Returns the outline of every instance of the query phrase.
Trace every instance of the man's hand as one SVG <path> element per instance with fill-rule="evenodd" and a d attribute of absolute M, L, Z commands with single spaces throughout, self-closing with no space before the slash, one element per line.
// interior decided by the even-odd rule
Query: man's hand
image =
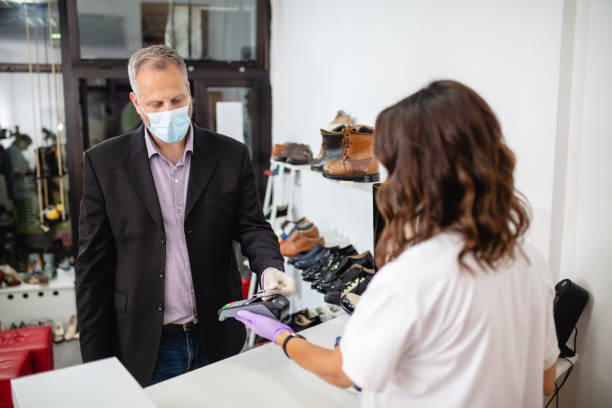
<path fill-rule="evenodd" d="M 280 294 L 288 298 L 294 294 L 296 290 L 296 284 L 293 278 L 285 273 L 275 268 L 266 268 L 262 274 L 263 290 L 267 293 L 276 294 Z M 268 296 L 263 299 L 267 300 Z"/>

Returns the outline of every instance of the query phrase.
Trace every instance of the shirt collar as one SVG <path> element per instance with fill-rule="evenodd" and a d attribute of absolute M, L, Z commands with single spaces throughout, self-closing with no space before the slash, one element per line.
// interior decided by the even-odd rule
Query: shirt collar
<path fill-rule="evenodd" d="M 149 159 L 156 154 L 157 154 L 163 157 L 158 147 L 155 143 L 146 125 L 145 126 L 144 137 L 147 150 L 148 157 Z M 189 131 L 187 135 L 187 139 L 185 147 L 185 152 L 183 156 L 188 152 L 193 153 L 193 124 L 190 124 Z"/>

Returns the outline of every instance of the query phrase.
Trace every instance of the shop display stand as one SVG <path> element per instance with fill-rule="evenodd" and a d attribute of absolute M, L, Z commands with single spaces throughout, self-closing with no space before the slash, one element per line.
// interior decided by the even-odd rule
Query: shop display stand
<path fill-rule="evenodd" d="M 58 277 L 51 280 L 47 285 L 22 283 L 18 286 L 0 288 L 0 320 L 6 328 L 12 323 L 18 324 L 22 321 L 26 324 L 31 321 L 46 318 L 63 321 L 76 312 L 74 268 L 67 272 L 58 270 Z"/>
<path fill-rule="evenodd" d="M 296 282 L 296 292 L 291 301 L 290 313 L 295 313 L 307 308 L 313 311 L 318 307 L 325 307 L 328 305 L 324 300 L 324 295 L 311 287 L 311 282 L 304 281 L 301 276 L 302 270 L 297 268 L 289 263 L 285 262 L 285 272 L 294 278 Z M 327 247 L 332 246 L 345 246 L 350 244 L 349 240 L 335 232 L 331 231 L 322 231 L 321 235 L 325 238 Z"/>
<path fill-rule="evenodd" d="M 344 180 L 340 180 L 330 179 L 323 176 L 321 172 L 314 171 L 309 168 L 304 173 L 309 176 L 320 178 L 326 182 L 333 183 L 354 188 L 365 191 L 371 192 L 373 185 L 378 182 L 357 182 Z"/>
<path fill-rule="evenodd" d="M 570 366 L 574 365 L 578 362 L 579 358 L 579 356 L 577 352 L 575 355 L 571 357 L 567 357 L 567 360 L 563 358 L 559 358 L 557 361 L 556 366 L 556 380 L 559 380 L 567 371 L 570 367 Z"/>
<path fill-rule="evenodd" d="M 297 183 L 298 177 L 300 173 L 323 180 L 329 183 L 334 183 L 369 192 L 371 192 L 375 182 L 358 182 L 343 180 L 335 180 L 324 177 L 321 172 L 318 172 L 311 169 L 309 164 L 303 165 L 295 165 L 280 161 L 270 160 L 270 170 L 272 173 L 278 166 L 278 171 L 276 175 L 272 175 L 268 177 L 264 200 L 264 205 L 263 212 L 267 213 L 271 210 L 270 223 L 274 225 L 278 217 L 277 210 L 279 206 L 286 204 L 288 217 L 295 216 L 294 210 L 295 204 L 294 188 Z M 289 185 L 285 186 L 286 182 L 286 175 L 289 179 Z"/>
<path fill-rule="evenodd" d="M 275 231 L 280 233 L 280 225 L 285 219 L 294 220 L 299 218 L 296 209 L 295 187 L 298 183 L 302 174 L 330 185 L 340 185 L 356 189 L 371 194 L 375 183 L 371 182 L 365 183 L 324 178 L 321 172 L 311 171 L 310 164 L 296 165 L 280 161 L 270 160 L 270 172 L 273 174 L 268 177 L 264 201 L 264 213 L 270 213 L 269 221 Z M 313 311 L 319 307 L 327 308 L 328 304 L 324 300 L 324 295 L 311 287 L 311 282 L 302 281 L 301 270 L 286 262 L 284 271 L 296 280 L 296 292 L 291 299 L 290 313 L 294 313 L 307 308 Z M 321 235 L 325 238 L 326 246 L 346 246 L 353 242 L 336 231 L 328 231 L 321 231 Z M 255 334 L 249 331 L 247 338 L 247 347 L 251 348 L 254 344 Z M 278 208 L 283 205 L 287 205 L 287 216 L 278 217 Z M 248 292 L 250 297 L 256 290 L 256 286 L 252 284 Z M 253 274 L 252 283 L 257 278 Z M 276 174 L 272 173 L 276 170 Z"/>
<path fill-rule="evenodd" d="M 269 176 L 268 179 L 264 201 L 264 214 L 271 210 L 270 223 L 273 224 L 276 222 L 278 213 L 277 211 L 279 206 L 287 203 L 287 214 L 290 215 L 294 214 L 294 187 L 297 181 L 298 175 L 301 171 L 309 169 L 311 165 L 295 165 L 280 161 L 270 160 L 270 170 L 273 171 L 278 167 L 278 171 L 276 175 Z M 289 183 L 287 191 L 285 192 L 286 175 L 289 179 Z"/>

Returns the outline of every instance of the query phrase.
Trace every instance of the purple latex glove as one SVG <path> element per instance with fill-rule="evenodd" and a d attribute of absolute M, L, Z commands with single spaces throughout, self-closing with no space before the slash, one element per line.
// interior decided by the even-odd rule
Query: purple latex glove
<path fill-rule="evenodd" d="M 243 323 L 247 327 L 253 330 L 258 335 L 274 342 L 275 342 L 276 336 L 285 331 L 292 333 L 294 333 L 293 329 L 277 320 L 272 318 L 251 312 L 252 311 L 240 310 L 236 315 L 235 319 Z"/>

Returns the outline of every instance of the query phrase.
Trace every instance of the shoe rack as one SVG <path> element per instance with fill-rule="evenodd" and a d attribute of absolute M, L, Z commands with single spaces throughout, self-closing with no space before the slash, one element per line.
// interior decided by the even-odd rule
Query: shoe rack
<path fill-rule="evenodd" d="M 271 160 L 270 170 L 277 173 L 268 177 L 268 179 L 264 201 L 264 207 L 263 211 L 265 215 L 271 210 L 270 223 L 274 225 L 278 217 L 277 211 L 278 207 L 287 204 L 287 215 L 290 217 L 295 216 L 295 212 L 294 205 L 295 201 L 294 188 L 298 180 L 299 174 L 303 171 L 309 169 L 309 165 L 295 165 L 279 161 Z"/>
<path fill-rule="evenodd" d="M 379 182 L 358 182 L 342 180 L 335 180 L 323 177 L 320 172 L 314 171 L 309 168 L 303 173 L 309 177 L 315 177 L 324 181 L 325 182 L 348 187 L 364 191 L 371 193 L 373 185 Z"/>
<path fill-rule="evenodd" d="M 360 253 L 366 250 L 373 252 L 373 213 L 372 208 L 374 183 L 327 179 L 319 172 L 311 170 L 310 165 L 295 165 L 280 161 L 271 160 L 270 171 L 273 175 L 269 176 L 264 201 L 264 213 L 272 213 L 269 220 L 276 232 L 284 219 L 294 220 L 304 216 L 316 224 L 320 230 L 320 235 L 325 238 L 325 246 L 345 246 L 352 243 Z M 302 280 L 301 271 L 286 262 L 284 270 L 296 280 L 296 293 L 291 300 L 291 313 L 308 308 L 325 307 L 324 295 L 311 287 L 311 283 Z M 279 217 L 277 213 L 278 207 L 287 205 L 287 217 Z M 380 174 L 383 180 L 385 174 Z"/>
<path fill-rule="evenodd" d="M 68 316 L 76 313 L 76 305 L 74 275 L 74 271 L 72 267 L 68 272 L 58 270 L 58 277 L 47 284 L 23 284 L 12 287 L 5 287 L 0 289 L 0 319 L 4 324 L 13 322 L 18 323 L 23 320 L 26 324 L 31 320 L 43 318 L 62 321 Z"/>
<path fill-rule="evenodd" d="M 271 160 L 270 171 L 277 173 L 268 178 L 264 201 L 264 207 L 263 211 L 265 214 L 271 211 L 270 223 L 274 225 L 277 220 L 277 208 L 285 204 L 288 206 L 287 213 L 290 219 L 298 217 L 295 213 L 295 187 L 298 183 L 300 175 L 315 178 L 331 185 L 339 185 L 364 191 L 371 194 L 374 182 L 359 182 L 340 180 L 335 180 L 326 178 L 319 172 L 311 170 L 310 165 L 295 165 L 280 161 Z"/>
<path fill-rule="evenodd" d="M 311 287 L 312 283 L 302 280 L 302 270 L 297 268 L 291 264 L 285 262 L 285 272 L 296 280 L 296 292 L 291 299 L 290 313 L 294 313 L 307 308 L 313 310 L 320 306 L 325 308 L 328 304 L 324 300 L 325 295 L 319 292 Z M 320 236 L 324 236 L 326 241 L 325 246 L 329 247 L 337 245 L 343 247 L 351 243 L 345 238 L 331 231 L 322 231 Z"/>

